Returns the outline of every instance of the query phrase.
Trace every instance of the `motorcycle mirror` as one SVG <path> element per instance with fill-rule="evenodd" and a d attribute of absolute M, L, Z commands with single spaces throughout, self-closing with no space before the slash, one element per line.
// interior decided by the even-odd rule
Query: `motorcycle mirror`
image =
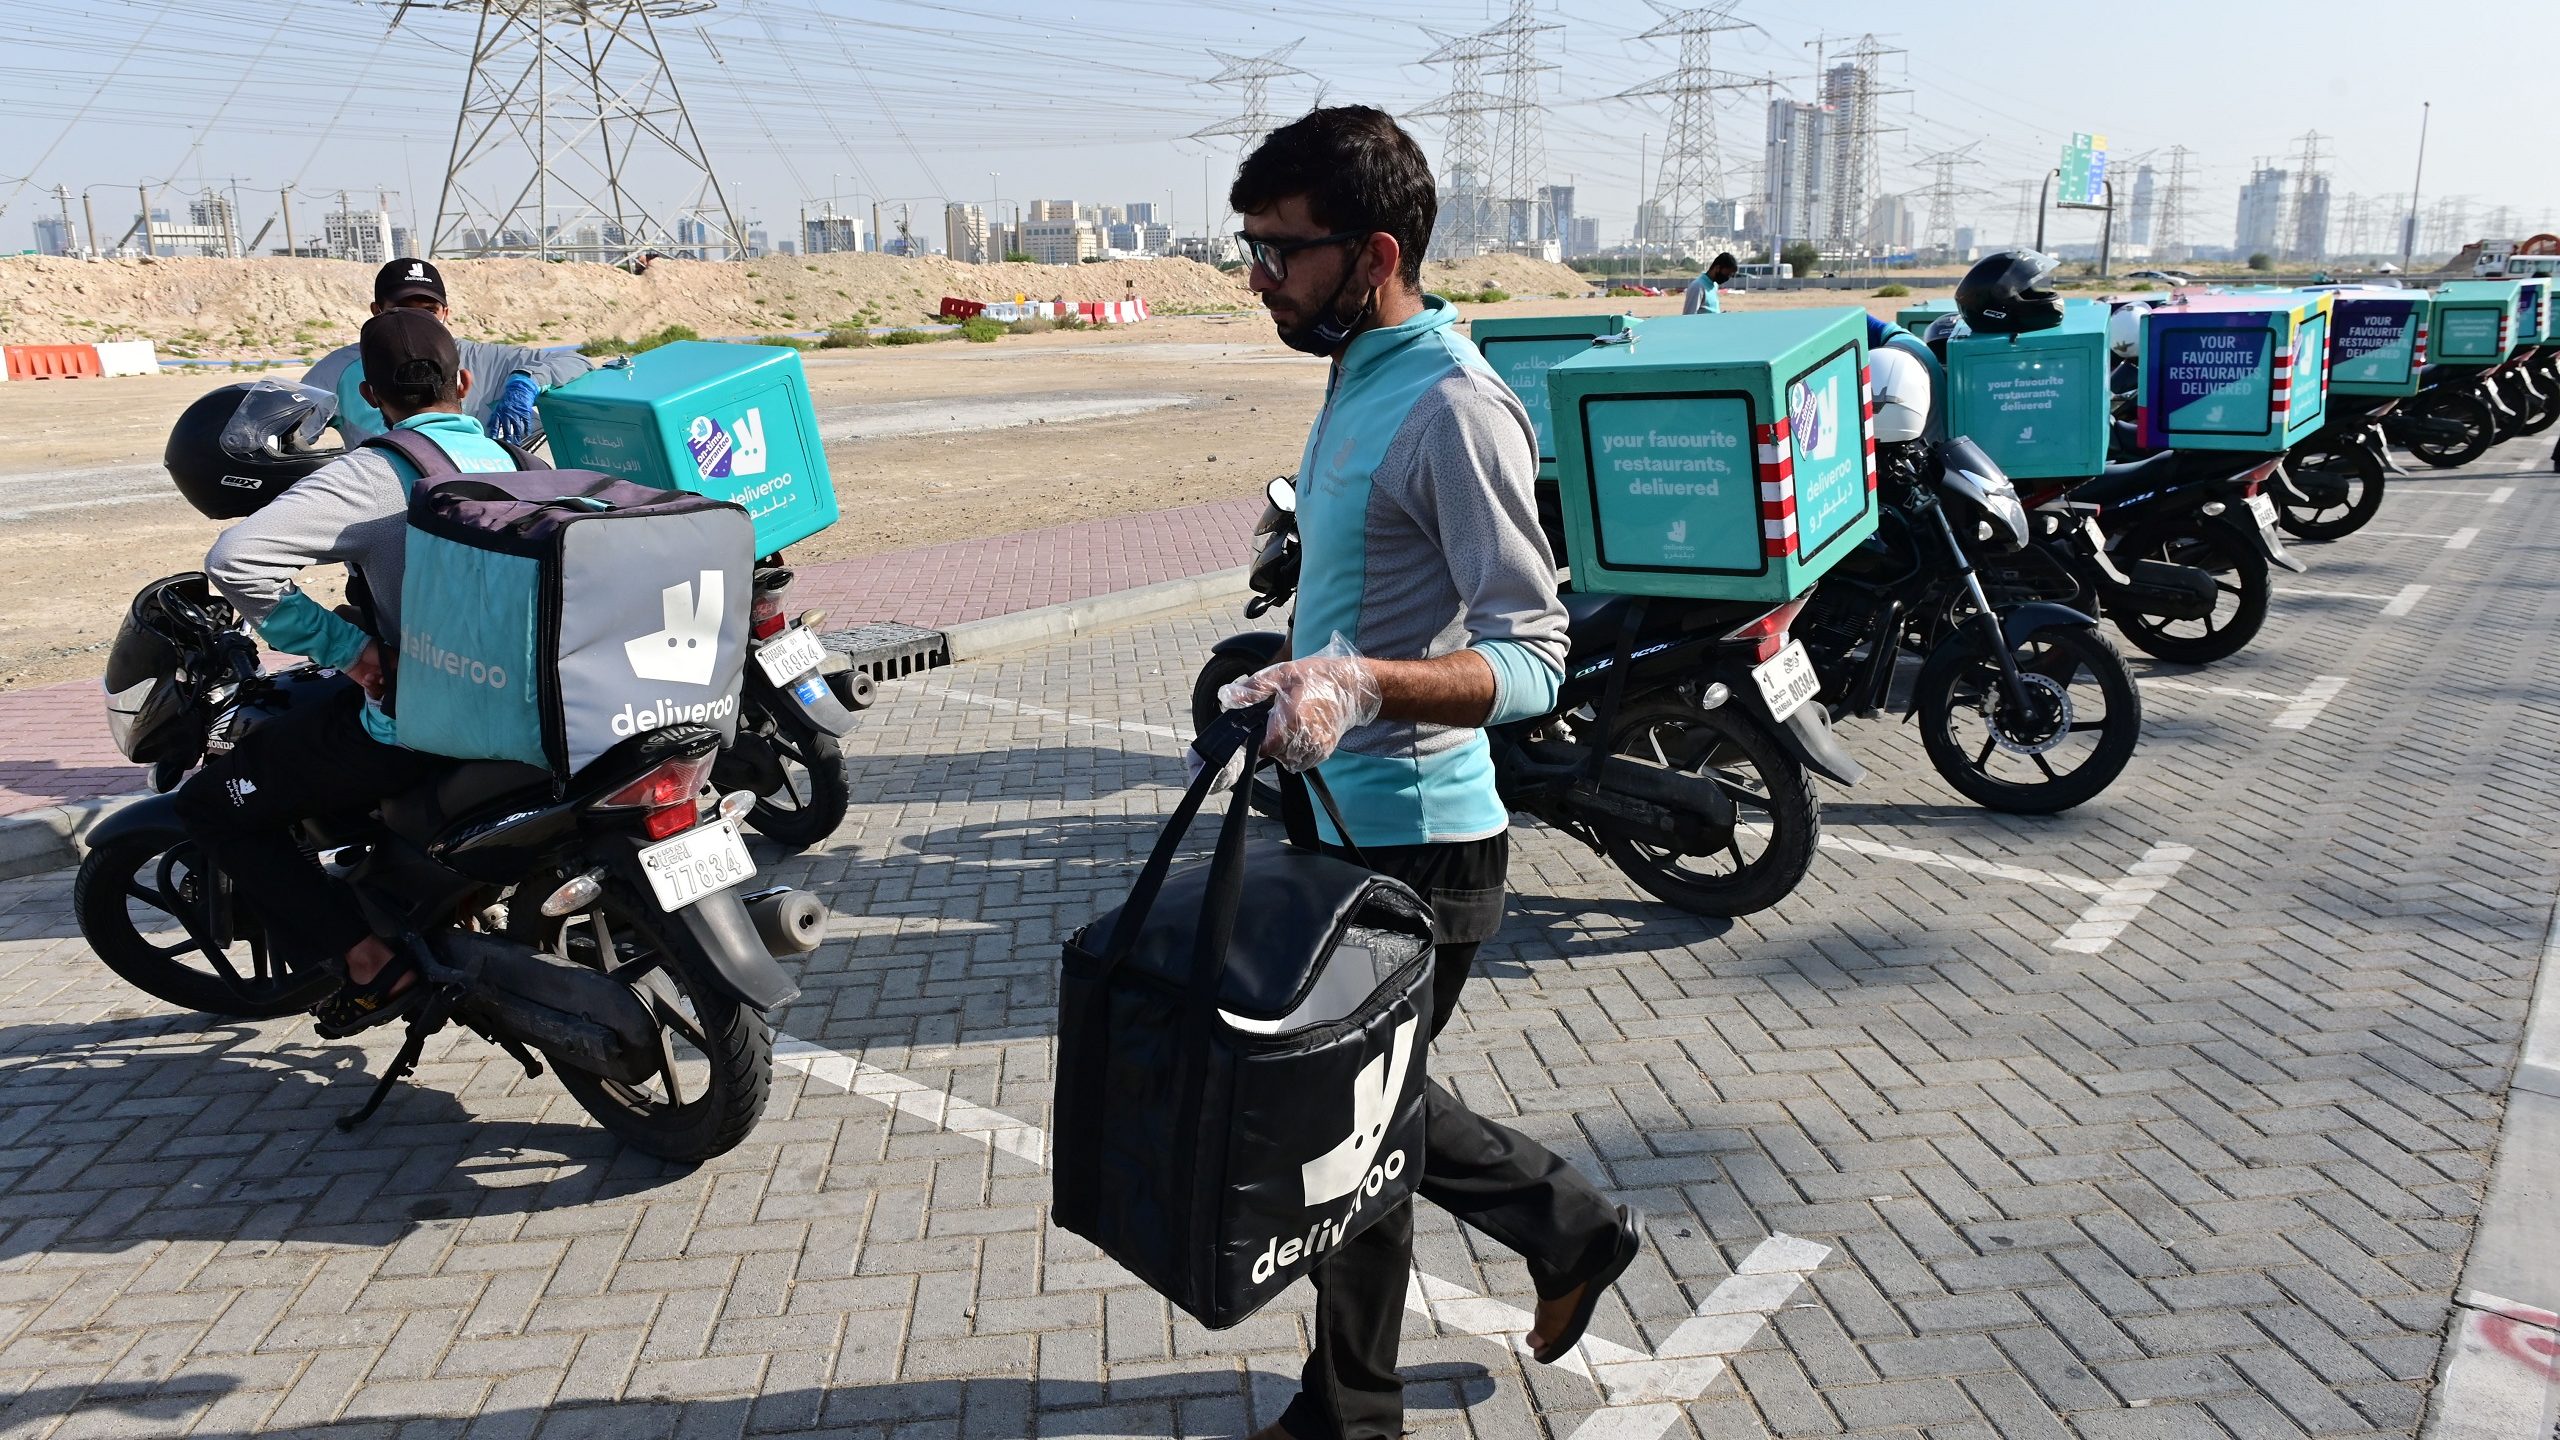
<path fill-rule="evenodd" d="M 1295 514 L 1295 494 L 1293 477 L 1284 476 L 1271 479 L 1266 488 L 1266 497 L 1273 507 L 1287 514 Z"/>

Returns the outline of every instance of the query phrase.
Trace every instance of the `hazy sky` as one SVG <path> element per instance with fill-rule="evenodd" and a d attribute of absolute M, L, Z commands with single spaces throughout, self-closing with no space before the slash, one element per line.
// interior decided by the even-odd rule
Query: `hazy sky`
<path fill-rule="evenodd" d="M 1866 0 L 1743 1 L 1733 15 L 1755 27 L 1717 37 L 1716 66 L 1766 83 L 1727 96 L 1718 123 L 1731 191 L 1757 191 L 1766 97 L 1811 95 L 1817 41 L 1836 52 L 1867 31 L 1908 53 L 1890 61 L 1885 188 L 1914 190 L 1930 178 L 1920 156 L 1979 141 L 1963 179 L 1983 190 L 1958 212 L 1992 241 L 2015 228 L 2017 182 L 2042 175 L 2070 131 L 2105 133 L 2116 160 L 2187 145 L 2195 243 L 2229 243 L 2237 189 L 2257 156 L 2289 166 L 2305 131 L 2322 131 L 2336 195 L 2367 194 L 2396 214 L 2411 187 L 2421 100 L 2434 102 L 2425 196 L 2468 195 L 2474 233 L 2505 205 L 2521 233 L 2560 221 L 2560 173 L 2545 107 L 2560 42 L 2560 3 L 2442 10 L 2443 24 L 2374 2 L 2152 0 L 2084 23 L 2089 7 L 2008 7 Z M 1073 0 L 1034 9 L 996 0 L 723 0 L 713 11 L 659 27 L 734 205 L 783 235 L 804 201 L 832 194 L 913 202 L 919 231 L 938 238 L 941 198 L 1155 200 L 1189 230 L 1233 170 L 1235 142 L 1182 139 L 1237 112 L 1238 97 L 1205 84 L 1217 50 L 1254 54 L 1296 41 L 1296 75 L 1272 83 L 1272 110 L 1287 117 L 1322 95 L 1412 109 L 1448 88 L 1447 72 L 1420 64 L 1432 36 L 1479 29 L 1501 17 L 1485 0 L 1412 0 L 1389 11 L 1328 0 Z M 246 229 L 274 214 L 276 186 L 298 185 L 297 221 L 307 235 L 324 192 L 391 188 L 402 219 L 432 220 L 473 24 L 424 0 L 391 29 L 396 3 L 337 0 L 8 0 L 0 20 L 0 250 L 21 247 L 51 185 L 96 186 L 100 226 L 122 231 L 136 181 L 239 184 Z M 1659 157 L 1668 102 L 1611 98 L 1675 68 L 1677 42 L 1637 39 L 1661 17 L 1640 0 L 1538 0 L 1552 70 L 1543 87 L 1546 166 L 1614 240 L 1629 230 L 1641 157 Z M 642 161 L 639 187 L 681 204 L 670 175 Z M 1437 121 L 1412 122 L 1437 157 Z M 2056 236 L 2094 236 L 2084 219 Z"/>

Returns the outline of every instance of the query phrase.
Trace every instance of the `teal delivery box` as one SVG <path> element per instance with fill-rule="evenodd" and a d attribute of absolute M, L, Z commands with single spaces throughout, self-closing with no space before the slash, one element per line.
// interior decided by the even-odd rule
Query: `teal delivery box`
<path fill-rule="evenodd" d="M 1647 319 L 1616 341 L 1598 344 L 1547 371 L 1568 557 L 1578 590 L 1713 599 L 1782 601 L 1800 594 L 1877 527 L 1878 507 L 1867 387 L 1864 311 L 1851 309 L 1810 309 Z"/>
<path fill-rule="evenodd" d="M 1484 320 L 1470 323 L 1470 338 L 1497 374 L 1521 400 L 1536 427 L 1541 473 L 1552 476 L 1555 455 L 1553 427 L 1548 397 L 1547 370 L 1589 349 L 1597 338 L 1626 332 L 1634 317 L 1621 313 Z"/>
<path fill-rule="evenodd" d="M 2330 388 L 2335 395 L 2405 397 L 2418 393 L 2420 373 L 2427 359 L 2427 325 L 2433 303 L 2426 294 L 2405 289 L 2340 290 L 2334 294 L 2330 346 Z"/>
<path fill-rule="evenodd" d="M 2486 366 L 2505 361 L 2518 341 L 2521 282 L 2513 280 L 2448 281 L 2436 291 L 2430 328 L 2430 359 L 2436 363 L 2461 366 Z"/>
<path fill-rule="evenodd" d="M 787 348 L 690 341 L 663 346 L 598 369 L 542 395 L 539 407 L 557 465 L 592 470 L 658 488 L 686 490 L 742 505 L 752 514 L 758 554 L 768 555 L 833 525 L 839 512 L 800 356 Z"/>
<path fill-rule="evenodd" d="M 2143 317 L 2137 415 L 2139 443 L 2145 448 L 2203 449 L 2282 454 L 2325 423 L 2332 296 L 2324 291 L 2237 295 L 2182 295 L 2175 303 L 2150 309 Z"/>
<path fill-rule="evenodd" d="M 2110 431 L 2109 305 L 2099 301 L 2069 300 L 2060 326 L 2019 335 L 1973 335 L 1948 341 L 1945 358 L 1950 395 L 1948 417 L 1952 434 L 1973 439 L 2013 480 L 2094 477 L 2105 469 Z"/>
<path fill-rule="evenodd" d="M 1897 311 L 1896 323 L 1916 336 L 1924 336 L 1928 327 L 1939 317 L 1958 313 L 1953 298 L 1942 298 L 1919 302 Z"/>

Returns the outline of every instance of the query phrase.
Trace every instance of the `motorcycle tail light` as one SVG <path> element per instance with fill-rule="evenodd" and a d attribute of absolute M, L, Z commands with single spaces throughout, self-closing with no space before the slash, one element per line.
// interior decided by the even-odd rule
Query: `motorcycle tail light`
<path fill-rule="evenodd" d="M 1754 652 L 1754 663 L 1765 663 L 1775 658 L 1788 642 L 1788 631 L 1794 619 L 1805 608 L 1811 597 L 1807 595 L 1778 606 L 1723 637 L 1724 643 L 1752 645 Z"/>
<path fill-rule="evenodd" d="M 697 798 L 714 763 L 715 756 L 707 754 L 699 757 L 670 759 L 600 801 L 592 808 L 600 810 L 644 810 L 643 828 L 651 839 L 663 839 L 693 827 L 699 817 Z"/>
<path fill-rule="evenodd" d="M 643 818 L 643 830 L 651 840 L 664 840 L 693 827 L 699 819 L 697 806 L 689 799 L 682 804 L 648 811 Z"/>
<path fill-rule="evenodd" d="M 787 623 L 779 597 L 769 593 L 759 593 L 754 600 L 750 617 L 752 638 L 761 641 L 780 633 Z"/>

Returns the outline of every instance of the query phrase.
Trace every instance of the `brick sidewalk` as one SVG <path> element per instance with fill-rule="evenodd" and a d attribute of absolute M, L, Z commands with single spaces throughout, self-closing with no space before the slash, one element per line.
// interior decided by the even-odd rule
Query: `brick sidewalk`
<path fill-rule="evenodd" d="M 796 567 L 798 578 L 789 596 L 795 609 L 823 608 L 831 628 L 887 620 L 938 628 L 1226 569 L 1242 562 L 1259 500 L 1240 499 Z M 62 803 L 141 791 L 142 772 L 119 755 L 109 739 L 95 682 L 70 682 L 0 695 L 0 818 Z"/>

